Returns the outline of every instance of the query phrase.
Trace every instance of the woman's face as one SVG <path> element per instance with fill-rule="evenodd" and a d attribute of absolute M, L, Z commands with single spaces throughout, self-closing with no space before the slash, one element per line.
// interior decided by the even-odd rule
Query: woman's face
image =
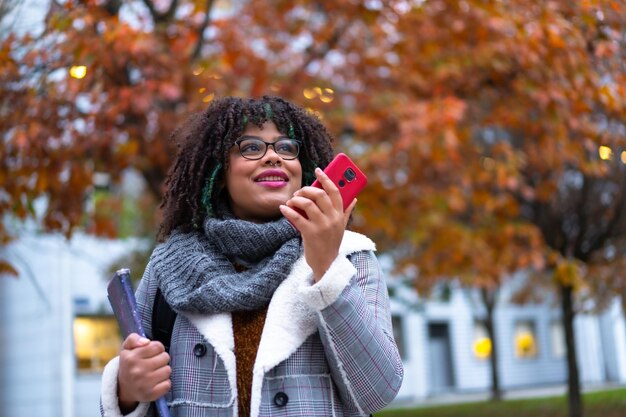
<path fill-rule="evenodd" d="M 275 151 L 273 147 L 269 146 L 264 156 L 257 160 L 251 160 L 244 158 L 241 154 L 238 146 L 234 145 L 230 150 L 229 157 L 229 166 L 225 175 L 225 184 L 228 192 L 230 205 L 235 216 L 241 219 L 259 223 L 276 219 L 282 215 L 278 207 L 291 198 L 294 192 L 301 188 L 302 180 L 302 167 L 298 158 L 291 160 L 284 160 Z M 277 139 L 287 136 L 279 131 L 273 122 L 267 122 L 263 124 L 262 129 L 253 124 L 248 124 L 241 136 L 252 136 L 273 144 Z"/>

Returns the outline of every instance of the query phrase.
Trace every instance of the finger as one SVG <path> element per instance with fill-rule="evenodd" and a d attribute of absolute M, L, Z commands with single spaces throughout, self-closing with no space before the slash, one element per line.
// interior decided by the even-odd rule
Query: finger
<path fill-rule="evenodd" d="M 153 371 L 149 372 L 149 377 L 155 384 L 169 379 L 171 375 L 171 366 L 167 365 L 160 367 L 153 370 Z"/>
<path fill-rule="evenodd" d="M 132 349 L 148 345 L 150 342 L 150 340 L 136 333 L 130 333 L 124 341 L 122 345 L 122 349 Z"/>
<path fill-rule="evenodd" d="M 145 359 L 141 359 L 138 361 L 124 362 L 125 366 L 124 370 L 125 380 L 128 384 L 133 384 L 139 386 L 152 386 L 157 383 L 169 378 L 171 374 L 171 368 L 169 364 L 169 355 L 165 361 L 160 357 Z"/>
<path fill-rule="evenodd" d="M 150 341 L 147 345 L 135 347 L 131 349 L 125 349 L 120 353 L 123 354 L 130 355 L 138 359 L 151 359 L 156 357 L 166 352 L 164 347 L 161 342 L 155 341 Z"/>
<path fill-rule="evenodd" d="M 149 402 L 154 401 L 166 394 L 170 391 L 171 387 L 171 381 L 170 379 L 166 379 L 153 387 L 150 397 L 146 400 Z"/>
<path fill-rule="evenodd" d="M 156 400 L 166 394 L 171 388 L 171 380 L 168 378 L 163 380 L 155 380 L 148 386 L 141 388 L 139 386 L 136 395 L 138 401 L 145 402 L 151 402 Z"/>
<path fill-rule="evenodd" d="M 154 357 L 155 365 L 156 365 L 160 367 L 165 367 L 169 366 L 170 359 L 170 355 L 166 351 L 162 352 L 158 355 Z"/>
<path fill-rule="evenodd" d="M 348 225 L 347 224 L 352 213 L 356 205 L 357 201 L 357 199 L 355 198 L 346 209 L 344 212 L 344 225 Z"/>
<path fill-rule="evenodd" d="M 295 192 L 293 198 L 300 197 L 308 199 L 314 202 L 320 209 L 321 213 L 328 213 L 332 210 L 334 210 L 341 205 L 335 206 L 329 194 L 325 190 L 316 187 L 308 186 L 301 189 Z"/>
<path fill-rule="evenodd" d="M 308 222 L 307 216 L 305 211 L 294 207 L 290 207 L 286 205 L 280 205 L 279 208 L 284 217 L 289 221 L 296 230 L 300 231 L 303 226 Z"/>
<path fill-rule="evenodd" d="M 343 207 L 342 197 L 338 188 L 328 175 L 319 168 L 316 168 L 315 173 L 318 180 L 321 184 L 324 190 L 329 196 L 334 207 Z"/>
<path fill-rule="evenodd" d="M 162 343 L 158 341 L 150 341 L 147 345 L 137 348 L 137 353 L 139 357 L 144 358 L 153 358 L 158 356 L 163 353 L 167 354 L 164 347 Z"/>
<path fill-rule="evenodd" d="M 145 361 L 146 368 L 155 370 L 163 368 L 169 366 L 170 357 L 167 352 L 162 352 L 154 356 L 143 358 Z"/>
<path fill-rule="evenodd" d="M 306 218 L 310 219 L 318 217 L 322 212 L 322 211 L 318 204 L 318 201 L 300 194 L 291 198 L 291 199 L 286 202 L 286 205 L 290 208 L 298 210 L 305 214 Z M 324 205 L 329 206 L 331 202 L 327 201 L 326 204 L 321 204 Z M 325 195 L 324 191 L 318 190 L 320 191 Z"/>
<path fill-rule="evenodd" d="M 296 191 L 293 195 L 295 197 L 299 196 L 309 198 L 313 200 L 319 199 L 327 196 L 328 194 L 324 189 L 316 187 L 310 186 L 306 186 Z"/>

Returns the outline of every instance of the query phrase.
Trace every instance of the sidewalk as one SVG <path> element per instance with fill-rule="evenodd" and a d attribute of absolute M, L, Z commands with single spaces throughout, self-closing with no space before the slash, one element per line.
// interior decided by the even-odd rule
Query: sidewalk
<path fill-rule="evenodd" d="M 490 400 L 490 392 L 486 391 L 478 392 L 451 392 L 443 393 L 416 400 L 401 400 L 390 405 L 390 408 L 411 408 L 427 406 L 475 402 L 486 401 Z M 564 396 L 567 394 L 567 385 L 563 384 L 557 385 L 537 386 L 521 388 L 516 388 L 503 391 L 503 400 Z M 624 388 L 624 385 L 616 384 L 600 384 L 584 386 L 582 390 L 583 393 L 597 391 L 601 391 Z"/>

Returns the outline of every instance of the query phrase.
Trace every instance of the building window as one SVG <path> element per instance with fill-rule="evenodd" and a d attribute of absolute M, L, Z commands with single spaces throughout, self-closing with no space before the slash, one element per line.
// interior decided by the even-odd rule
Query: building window
<path fill-rule="evenodd" d="M 405 359 L 405 353 L 406 355 L 405 346 L 404 333 L 402 324 L 402 320 L 400 316 L 395 316 L 395 314 L 392 318 L 393 335 L 396 342 L 401 359 Z"/>
<path fill-rule="evenodd" d="M 553 357 L 557 358 L 561 358 L 565 357 L 566 349 L 564 331 L 563 325 L 561 321 L 552 321 L 550 324 L 550 332 L 551 352 Z"/>
<path fill-rule="evenodd" d="M 117 322 L 114 316 L 75 316 L 73 327 L 76 361 L 78 370 L 82 372 L 101 372 L 108 361 L 118 354 L 122 341 Z"/>
<path fill-rule="evenodd" d="M 488 335 L 486 326 L 484 322 L 480 321 L 476 321 L 474 324 L 473 349 L 473 353 L 476 358 L 482 360 L 487 359 L 490 357 L 492 349 L 492 342 Z"/>
<path fill-rule="evenodd" d="M 514 335 L 514 344 L 515 356 L 521 359 L 532 358 L 536 358 L 538 354 L 536 333 L 534 323 L 531 321 L 520 321 L 515 324 Z"/>

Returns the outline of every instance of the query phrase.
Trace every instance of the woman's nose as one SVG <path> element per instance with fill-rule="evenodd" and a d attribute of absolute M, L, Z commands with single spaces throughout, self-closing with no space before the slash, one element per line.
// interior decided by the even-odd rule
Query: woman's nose
<path fill-rule="evenodd" d="M 268 163 L 273 165 L 282 163 L 282 159 L 280 155 L 276 152 L 274 147 L 273 144 L 269 144 L 267 149 L 265 157 L 266 159 L 266 164 Z"/>

